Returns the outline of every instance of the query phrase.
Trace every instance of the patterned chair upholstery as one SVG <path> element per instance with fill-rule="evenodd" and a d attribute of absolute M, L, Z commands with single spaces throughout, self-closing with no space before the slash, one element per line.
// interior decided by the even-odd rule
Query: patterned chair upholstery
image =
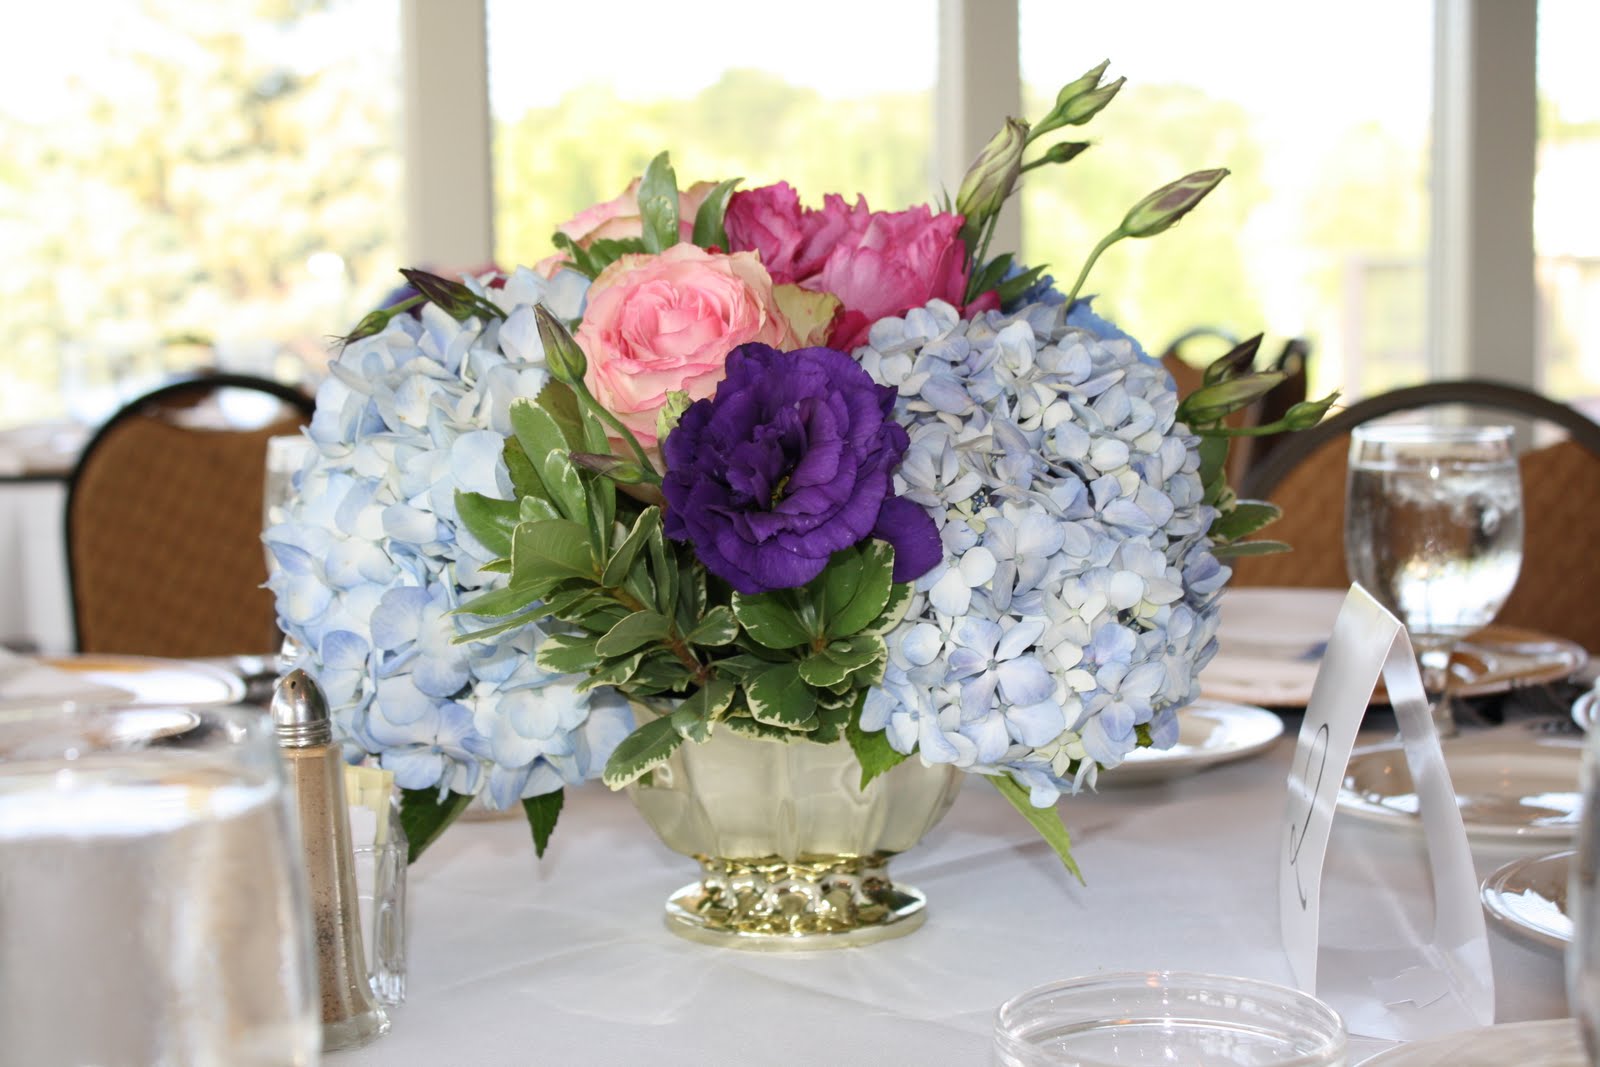
<path fill-rule="evenodd" d="M 279 641 L 272 596 L 260 587 L 266 578 L 266 560 L 260 539 L 267 440 L 274 435 L 292 433 L 308 421 L 313 407 L 307 396 L 279 383 L 244 376 L 218 375 L 169 385 L 129 404 L 103 426 L 81 456 L 69 490 L 66 521 L 67 550 L 79 651 L 182 657 L 218 656 L 274 650 Z M 223 390 L 245 390 L 259 398 L 267 420 L 245 429 L 203 422 L 194 416 L 225 395 Z"/>

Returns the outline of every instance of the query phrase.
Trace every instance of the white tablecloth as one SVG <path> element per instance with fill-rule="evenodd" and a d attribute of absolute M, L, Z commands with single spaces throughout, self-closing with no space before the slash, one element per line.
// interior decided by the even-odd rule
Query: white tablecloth
<path fill-rule="evenodd" d="M 572 791 L 546 859 L 535 861 L 528 831 L 520 818 L 464 823 L 451 828 L 410 873 L 410 999 L 393 1013 L 393 1032 L 366 1049 L 329 1055 L 333 1065 L 719 1064 L 987 1064 L 992 1015 L 1000 1002 L 1034 985 L 1067 977 L 1130 969 L 1196 970 L 1290 982 L 1279 944 L 1275 872 L 1295 720 L 1288 733 L 1267 755 L 1188 778 L 1067 801 L 1065 809 L 1088 885 L 1078 886 L 1007 804 L 982 781 L 970 781 L 951 813 L 922 846 L 893 861 L 892 873 L 929 896 L 928 923 L 907 938 L 863 948 L 805 955 L 771 955 L 705 947 L 671 936 L 660 919 L 664 897 L 694 876 L 694 864 L 661 847 L 625 800 L 595 785 Z M 1418 836 L 1336 819 L 1326 885 L 1324 943 L 1353 944 L 1372 915 L 1398 917 L 1428 899 L 1426 876 L 1413 859 Z M 1560 957 L 1490 929 L 1501 1022 L 1567 1015 Z M 1500 850 L 1479 855 L 1480 876 L 1521 852 Z M 1387 1043 L 1353 1040 L 1352 1065 Z"/>
<path fill-rule="evenodd" d="M 49 478 L 37 480 L 0 480 L 0 642 L 19 642 L 44 652 L 67 652 L 73 647 L 73 624 L 65 553 L 64 522 L 67 485 L 64 479 Z"/>

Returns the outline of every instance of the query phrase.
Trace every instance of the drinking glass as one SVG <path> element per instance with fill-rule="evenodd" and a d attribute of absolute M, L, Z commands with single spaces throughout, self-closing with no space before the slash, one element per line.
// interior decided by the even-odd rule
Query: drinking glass
<path fill-rule="evenodd" d="M 1510 426 L 1379 425 L 1355 428 L 1350 449 L 1344 536 L 1348 573 L 1402 620 L 1416 648 L 1435 723 L 1442 737 L 1456 732 L 1447 694 L 1449 660 L 1460 639 L 1491 622 L 1515 586 L 1522 559 L 1523 527 L 1520 481 Z"/>
<path fill-rule="evenodd" d="M 65 707 L 0 712 L 0 1046 L 6 1063 L 126 1065 L 315 1065 L 321 1041 L 305 876 L 269 723 L 258 709 L 94 708 Z"/>
<path fill-rule="evenodd" d="M 1600 885 L 1596 884 L 1600 876 L 1600 728 L 1590 727 L 1585 738 L 1581 776 L 1582 802 L 1579 832 L 1569 862 L 1568 907 L 1573 923 L 1573 936 L 1566 953 L 1566 982 L 1570 1010 L 1579 1021 L 1590 1063 L 1600 1062 Z"/>

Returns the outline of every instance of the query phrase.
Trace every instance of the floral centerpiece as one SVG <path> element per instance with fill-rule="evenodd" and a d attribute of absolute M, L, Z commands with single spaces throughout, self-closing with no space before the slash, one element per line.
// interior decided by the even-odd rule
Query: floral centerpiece
<path fill-rule="evenodd" d="M 1227 554 L 1273 547 L 1246 538 L 1274 516 L 1270 505 L 1236 502 L 1223 479 L 1228 414 L 1277 384 L 1277 375 L 1251 372 L 1248 343 L 1211 367 L 1201 390 L 1180 401 L 1170 375 L 1081 295 L 1093 262 L 1119 239 L 1153 236 L 1181 220 L 1227 173 L 1203 170 L 1150 193 L 1092 250 L 1070 290 L 988 248 L 999 211 L 1025 170 L 1069 161 L 1087 145 L 1049 136 L 1088 121 L 1118 93 L 1102 64 L 1065 88 L 1040 122 L 1007 121 L 944 206 L 879 212 L 835 194 L 808 208 L 786 183 L 740 192 L 734 179 L 681 191 L 665 154 L 619 199 L 584 212 L 555 235 L 558 254 L 538 267 L 453 280 L 406 271 L 417 295 L 369 316 L 347 339 L 318 395 L 310 457 L 287 521 L 267 532 L 281 623 L 326 691 L 345 744 L 395 771 L 418 852 L 479 792 L 495 807 L 523 806 L 542 854 L 568 786 L 598 775 L 613 787 L 649 780 L 680 748 L 719 736 L 849 745 L 864 789 L 903 761 L 975 772 L 996 785 L 1076 870 L 1055 805 L 1142 746 L 1174 743 L 1177 710 L 1198 694 L 1197 674 L 1212 655 Z M 1296 407 L 1276 430 L 1314 425 L 1333 398 Z"/>

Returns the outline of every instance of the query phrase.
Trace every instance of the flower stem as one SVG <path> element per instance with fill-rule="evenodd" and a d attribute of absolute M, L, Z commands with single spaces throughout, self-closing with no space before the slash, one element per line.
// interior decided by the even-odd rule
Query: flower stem
<path fill-rule="evenodd" d="M 1101 254 L 1124 235 L 1120 228 L 1106 236 L 1096 245 L 1085 262 L 1075 283 L 1067 298 L 1066 306 L 1070 309 L 1087 278 L 1092 268 Z"/>
<path fill-rule="evenodd" d="M 597 401 L 580 377 L 568 383 L 581 404 L 617 433 L 631 448 L 646 480 L 660 486 L 662 480 L 648 454 L 628 428 L 612 413 Z"/>

